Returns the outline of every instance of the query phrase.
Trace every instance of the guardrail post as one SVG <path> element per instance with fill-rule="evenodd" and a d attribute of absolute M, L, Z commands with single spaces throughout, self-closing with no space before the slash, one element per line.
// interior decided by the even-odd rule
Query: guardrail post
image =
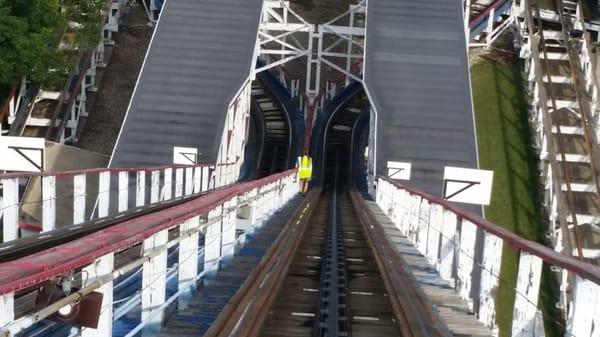
<path fill-rule="evenodd" d="M 193 168 L 193 180 L 194 178 L 193 185 L 193 193 L 195 194 L 201 192 L 202 184 L 202 170 L 203 168 L 201 166 L 197 166 Z"/>
<path fill-rule="evenodd" d="M 166 200 L 170 200 L 172 197 L 173 188 L 172 187 L 172 176 L 173 178 L 172 168 L 167 168 L 165 169 L 164 170 L 164 182 L 161 194 L 162 197 L 160 199 L 161 201 Z"/>
<path fill-rule="evenodd" d="M 427 252 L 427 247 L 428 235 L 430 224 L 430 218 L 431 206 L 428 200 L 422 199 L 419 208 L 419 216 L 417 224 L 417 228 L 415 228 L 416 240 L 416 244 L 417 248 L 424 256 Z"/>
<path fill-rule="evenodd" d="M 129 172 L 125 171 L 123 172 L 119 172 L 118 177 L 118 187 L 119 191 L 118 196 L 118 213 L 124 212 L 128 209 L 129 187 Z"/>
<path fill-rule="evenodd" d="M 83 328 L 81 334 L 82 337 L 108 337 L 112 336 L 113 314 L 113 282 L 111 281 L 98 288 L 96 291 L 102 293 L 103 297 L 102 302 L 102 308 L 100 315 L 97 329 L 87 328 Z M 112 273 L 114 268 L 114 253 L 109 253 L 96 260 L 93 264 L 88 266 L 83 269 L 82 280 L 84 288 L 93 282 L 98 278 Z"/>
<path fill-rule="evenodd" d="M 144 205 L 145 203 L 145 194 L 146 176 L 146 172 L 144 171 L 139 171 L 137 172 L 136 183 L 136 207 L 140 207 Z"/>
<path fill-rule="evenodd" d="M 210 179 L 210 168 L 206 166 L 201 167 L 202 173 L 201 191 L 206 191 L 209 189 Z"/>
<path fill-rule="evenodd" d="M 110 188 L 110 177 L 111 173 L 109 171 L 99 172 L 99 179 L 98 202 L 98 217 L 100 218 L 107 217 L 109 213 Z"/>
<path fill-rule="evenodd" d="M 204 270 L 210 274 L 214 274 L 218 269 L 218 260 L 221 255 L 221 244 L 222 220 L 220 220 L 206 227 L 204 257 Z M 222 207 L 221 205 L 208 213 L 208 219 L 209 223 L 213 219 L 222 215 Z"/>
<path fill-rule="evenodd" d="M 42 176 L 42 207 L 43 211 L 42 218 L 42 232 L 49 231 L 55 229 L 56 215 L 56 180 L 55 176 Z"/>
<path fill-rule="evenodd" d="M 185 169 L 185 195 L 189 195 L 193 194 L 193 190 L 194 184 L 193 175 L 194 171 L 193 167 L 189 167 Z"/>
<path fill-rule="evenodd" d="M 457 222 L 458 220 L 456 214 L 449 210 L 444 210 L 441 240 L 440 251 L 440 258 L 438 268 L 441 278 L 454 284 L 453 273 L 455 261 L 454 261 L 456 249 L 455 237 L 457 237 Z"/>
<path fill-rule="evenodd" d="M 235 247 L 236 221 L 236 215 L 237 197 L 233 198 L 225 203 L 223 213 L 223 218 L 221 248 L 221 254 L 224 258 L 226 263 L 233 258 Z"/>
<path fill-rule="evenodd" d="M 495 317 L 495 304 L 496 300 L 495 295 L 498 286 L 503 246 L 503 241 L 495 235 L 485 232 L 484 239 L 482 263 L 481 278 L 479 289 L 479 308 L 478 312 L 479 320 L 487 326 L 493 328 Z"/>
<path fill-rule="evenodd" d="M 150 204 L 153 204 L 159 201 L 160 197 L 160 171 L 152 171 L 151 174 L 151 181 Z"/>
<path fill-rule="evenodd" d="M 429 229 L 427 235 L 426 256 L 428 260 L 429 264 L 434 265 L 438 262 L 440 237 L 442 230 L 444 210 L 442 206 L 435 204 L 431 204 L 430 222 Z"/>
<path fill-rule="evenodd" d="M 568 322 L 571 324 L 567 326 L 567 335 L 572 336 L 598 336 L 598 328 L 600 325 L 600 316 L 598 313 L 600 306 L 600 285 L 577 276 L 575 282 L 575 289 L 573 299 L 572 309 L 569 314 Z"/>
<path fill-rule="evenodd" d="M 178 267 L 178 278 L 179 282 L 178 289 L 183 292 L 178 299 L 178 310 L 182 310 L 187 307 L 193 296 L 193 292 L 196 287 L 196 283 L 195 279 L 198 274 L 198 250 L 199 234 L 197 231 L 192 234 L 184 234 L 187 232 L 197 230 L 200 225 L 200 220 L 198 216 L 189 219 L 180 225 L 180 235 L 186 235 L 179 244 Z"/>
<path fill-rule="evenodd" d="M 0 295 L 0 312 L 2 313 L 0 316 L 0 327 L 1 327 L 10 323 L 14 320 L 15 316 L 14 311 L 14 293 L 7 293 L 9 294 Z"/>
<path fill-rule="evenodd" d="M 142 321 L 150 321 L 143 331 L 143 335 L 151 336 L 156 334 L 159 330 L 163 319 L 164 310 L 160 309 L 154 309 L 164 303 L 166 296 L 166 280 L 167 258 L 167 250 L 153 257 L 147 262 L 143 263 L 142 280 L 142 312 L 141 317 Z M 156 249 L 167 244 L 168 238 L 168 230 L 162 230 L 144 241 L 143 246 L 144 255 L 149 255 Z M 160 310 L 160 312 L 155 311 Z"/>
<path fill-rule="evenodd" d="M 537 256 L 525 252 L 521 252 L 519 262 L 515 299 L 512 324 L 512 336 L 540 336 L 536 333 L 536 318 L 538 310 L 537 306 L 538 300 L 543 261 Z"/>
<path fill-rule="evenodd" d="M 3 187 L 3 201 L 2 208 L 4 209 L 3 220 L 3 238 L 4 242 L 18 239 L 19 233 L 19 226 L 18 222 L 19 216 L 19 187 L 18 178 L 14 178 L 10 179 L 2 179 Z"/>
<path fill-rule="evenodd" d="M 184 169 L 182 168 L 177 168 L 175 171 L 175 198 L 181 197 L 183 195 L 184 183 L 183 179 L 184 177 Z"/>
<path fill-rule="evenodd" d="M 458 255 L 457 276 L 457 292 L 463 299 L 468 301 L 471 309 L 473 305 L 471 297 L 472 278 L 473 272 L 475 253 L 475 246 L 477 234 L 477 229 L 475 225 L 469 221 L 463 219 L 461 222 L 460 239 L 460 243 Z"/>
<path fill-rule="evenodd" d="M 81 174 L 79 175 L 75 175 L 73 179 L 74 180 L 73 209 L 73 225 L 79 224 L 85 221 L 86 199 L 86 174 Z"/>

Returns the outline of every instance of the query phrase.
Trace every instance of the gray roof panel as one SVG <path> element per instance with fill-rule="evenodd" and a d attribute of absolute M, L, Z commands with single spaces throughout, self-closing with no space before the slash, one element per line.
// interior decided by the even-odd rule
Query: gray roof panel
<path fill-rule="evenodd" d="M 438 195 L 442 192 L 443 166 L 453 166 L 477 168 L 476 140 L 472 109 L 469 73 L 462 13 L 459 0 L 369 0 L 367 11 L 367 31 L 364 79 L 365 85 L 378 114 L 377 157 L 378 174 L 386 174 L 387 161 L 404 161 L 413 163 L 412 176 L 407 185 Z"/>
<path fill-rule="evenodd" d="M 127 167 L 150 166 L 172 163 L 172 147 L 177 146 L 196 147 L 201 154 L 200 161 L 215 163 L 219 146 L 228 105 L 251 72 L 253 55 L 263 0 L 167 0 L 165 4 L 136 87 L 126 118 L 113 153 L 110 165 L 114 167 Z"/>

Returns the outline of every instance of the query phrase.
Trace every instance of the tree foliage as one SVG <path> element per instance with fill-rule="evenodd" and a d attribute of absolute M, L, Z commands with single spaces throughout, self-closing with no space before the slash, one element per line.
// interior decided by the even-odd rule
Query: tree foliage
<path fill-rule="evenodd" d="M 18 82 L 21 77 L 25 76 L 34 82 L 43 83 L 69 69 L 72 65 L 65 64 L 65 56 L 57 48 L 61 37 L 65 30 L 69 21 L 73 21 L 78 23 L 76 44 L 81 47 L 89 47 L 98 42 L 100 31 L 100 10 L 106 4 L 105 0 L 0 0 L 0 83 L 9 84 Z"/>

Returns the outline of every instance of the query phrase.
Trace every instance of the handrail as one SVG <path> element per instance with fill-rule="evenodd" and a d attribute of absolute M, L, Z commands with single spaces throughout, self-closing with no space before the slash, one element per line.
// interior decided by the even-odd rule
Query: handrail
<path fill-rule="evenodd" d="M 561 254 L 539 243 L 528 240 L 477 215 L 466 211 L 459 207 L 443 199 L 415 189 L 406 186 L 387 177 L 381 176 L 377 177 L 383 180 L 398 188 L 420 197 L 432 203 L 437 204 L 454 213 L 460 218 L 467 220 L 475 225 L 475 226 L 500 238 L 510 246 L 537 256 L 547 263 L 566 269 L 597 284 L 600 284 L 600 267 Z"/>
<path fill-rule="evenodd" d="M 295 170 L 290 170 L 253 181 L 239 184 L 209 193 L 205 195 L 161 211 L 132 219 L 89 235 L 72 242 L 57 246 L 23 258 L 0 264 L 0 295 L 24 289 L 41 283 L 48 279 L 62 274 L 68 271 L 91 264 L 97 259 L 109 253 L 129 248 L 142 242 L 156 233 L 182 223 L 192 217 L 204 214 L 235 197 L 272 183 L 295 174 Z"/>
<path fill-rule="evenodd" d="M 106 172 L 116 173 L 121 172 L 137 172 L 141 171 L 148 172 L 161 170 L 170 168 L 174 169 L 195 167 L 200 166 L 214 166 L 214 164 L 204 163 L 198 163 L 200 164 L 192 165 L 171 164 L 149 167 L 106 167 L 82 169 L 75 170 L 59 171 L 31 172 L 17 172 L 0 174 L 0 179 L 28 178 L 52 176 L 59 177 L 66 177 L 84 174 L 90 174 Z"/>

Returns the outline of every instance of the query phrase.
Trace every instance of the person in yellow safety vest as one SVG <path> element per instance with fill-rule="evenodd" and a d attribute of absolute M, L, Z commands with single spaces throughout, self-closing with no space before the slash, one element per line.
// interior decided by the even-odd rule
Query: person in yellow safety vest
<path fill-rule="evenodd" d="M 299 183 L 299 191 L 302 195 L 306 195 L 309 186 L 309 182 L 312 177 L 312 158 L 305 152 L 303 155 L 298 157 L 296 162 L 297 176 Z"/>

